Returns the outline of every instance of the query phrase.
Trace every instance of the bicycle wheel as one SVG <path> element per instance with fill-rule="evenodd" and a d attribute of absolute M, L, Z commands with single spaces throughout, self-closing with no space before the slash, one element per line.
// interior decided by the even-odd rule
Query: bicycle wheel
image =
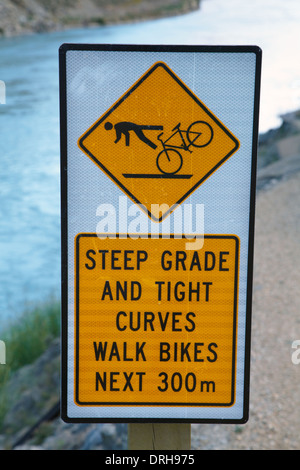
<path fill-rule="evenodd" d="M 167 149 L 169 150 L 164 149 L 158 154 L 156 162 L 158 168 L 162 173 L 171 175 L 176 173 L 181 169 L 183 162 L 181 154 L 176 150 L 172 149 Z"/>
<path fill-rule="evenodd" d="M 189 142 L 192 146 L 200 148 L 209 145 L 213 138 L 213 130 L 211 126 L 207 122 L 201 121 L 196 121 L 189 126 L 187 130 L 187 138 Z"/>

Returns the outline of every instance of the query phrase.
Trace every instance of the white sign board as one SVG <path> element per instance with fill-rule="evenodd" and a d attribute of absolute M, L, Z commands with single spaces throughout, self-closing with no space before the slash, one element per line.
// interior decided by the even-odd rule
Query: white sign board
<path fill-rule="evenodd" d="M 86 45 L 64 44 L 60 49 L 62 224 L 62 315 L 63 325 L 62 370 L 62 418 L 69 422 L 154 421 L 245 423 L 248 419 L 251 303 L 254 232 L 254 215 L 261 53 L 258 47 L 242 46 L 222 47 Z"/>

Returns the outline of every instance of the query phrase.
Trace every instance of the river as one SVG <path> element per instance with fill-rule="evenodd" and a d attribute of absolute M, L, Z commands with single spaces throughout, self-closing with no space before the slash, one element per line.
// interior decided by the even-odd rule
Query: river
<path fill-rule="evenodd" d="M 260 122 L 260 132 L 265 131 L 280 124 L 279 114 L 300 108 L 300 5 L 299 0 L 213 0 L 202 0 L 200 10 L 183 16 L 123 25 L 117 25 L 0 39 L 0 79 L 6 83 L 6 104 L 0 104 L 1 153 L 0 173 L 0 326 L 8 319 L 14 319 L 30 305 L 51 295 L 58 297 L 60 293 L 60 178 L 58 48 L 64 42 L 85 43 L 237 45 L 259 45 L 263 51 L 263 61 Z"/>

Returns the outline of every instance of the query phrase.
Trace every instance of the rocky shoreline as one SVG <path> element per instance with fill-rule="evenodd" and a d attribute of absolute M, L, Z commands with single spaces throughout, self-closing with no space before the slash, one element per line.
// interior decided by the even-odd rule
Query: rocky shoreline
<path fill-rule="evenodd" d="M 101 26 L 109 24 L 129 22 L 154 19 L 167 16 L 172 16 L 187 13 L 198 9 L 200 0 L 117 0 L 110 2 L 103 0 L 62 0 L 58 2 L 54 0 L 0 0 L 0 36 L 7 37 L 26 34 L 47 32 L 67 29 L 71 28 Z"/>
<path fill-rule="evenodd" d="M 206 426 L 192 425 L 192 449 L 246 449 L 297 448 L 297 443 L 290 441 L 294 438 L 287 435 L 290 428 L 296 440 L 299 433 L 292 425 L 289 429 L 289 420 L 293 420 L 294 413 L 284 415 L 285 407 L 294 405 L 289 399 L 289 376 L 281 380 L 279 374 L 295 374 L 297 369 L 289 369 L 286 362 L 280 370 L 279 366 L 283 353 L 278 345 L 278 363 L 276 362 L 276 384 L 272 385 L 271 366 L 260 359 L 262 349 L 267 347 L 268 338 L 272 341 L 272 334 L 263 332 L 265 327 L 275 331 L 277 345 L 297 338 L 288 337 L 281 339 L 281 333 L 286 325 L 287 329 L 294 328 L 294 334 L 298 334 L 294 323 L 298 322 L 298 309 L 294 308 L 296 296 L 292 294 L 298 284 L 287 287 L 290 295 L 288 304 L 284 305 L 285 299 L 281 300 L 276 286 L 288 281 L 288 277 L 272 287 L 273 276 L 265 282 L 266 271 L 269 258 L 273 259 L 273 253 L 269 253 L 264 245 L 269 246 L 272 233 L 285 236 L 287 253 L 285 259 L 287 272 L 294 267 L 293 260 L 298 248 L 299 217 L 293 213 L 299 209 L 300 147 L 300 111 L 287 114 L 282 117 L 282 125 L 278 128 L 261 135 L 259 141 L 257 187 L 258 198 L 256 235 L 257 240 L 254 288 L 253 314 L 256 319 L 254 323 L 253 343 L 254 379 L 253 416 L 245 427 L 230 427 L 222 425 Z M 127 425 L 122 423 L 92 424 L 66 424 L 60 419 L 58 407 L 60 390 L 60 339 L 55 339 L 46 352 L 32 364 L 26 366 L 15 372 L 5 387 L 6 394 L 9 398 L 9 406 L 0 427 L 0 449 L 81 450 L 127 450 Z M 57 411 L 42 419 L 30 435 L 26 435 L 33 425 L 51 409 Z M 280 213 L 286 220 L 289 216 L 288 237 L 284 235 L 286 228 L 280 220 Z M 276 413 L 281 413 L 286 421 L 286 429 L 278 425 L 278 417 Z M 284 381 L 285 385 L 284 398 L 274 389 Z M 297 393 L 297 388 L 290 382 L 291 393 Z M 274 296 L 271 292 L 276 292 L 273 311 L 270 305 Z M 271 318 L 269 322 L 265 321 L 264 316 L 269 314 Z M 263 301 L 267 306 L 265 311 L 261 305 Z M 270 344 L 270 355 L 274 344 Z M 267 218 L 271 219 L 265 228 Z M 275 407 L 272 415 L 271 405 Z M 276 248 L 282 251 L 282 245 Z M 259 397 L 256 403 L 256 393 Z M 272 208 L 273 200 L 276 205 Z M 268 228 L 271 233 L 267 236 Z M 213 443 L 210 436 L 214 436 Z M 277 233 L 273 226 L 278 228 Z M 268 420 L 264 417 L 269 414 Z M 291 281 L 296 282 L 294 277 Z"/>
<path fill-rule="evenodd" d="M 282 124 L 279 128 L 271 130 L 259 136 L 257 175 L 257 190 L 267 187 L 282 179 L 286 179 L 300 170 L 300 111 L 294 111 L 281 116 Z"/>

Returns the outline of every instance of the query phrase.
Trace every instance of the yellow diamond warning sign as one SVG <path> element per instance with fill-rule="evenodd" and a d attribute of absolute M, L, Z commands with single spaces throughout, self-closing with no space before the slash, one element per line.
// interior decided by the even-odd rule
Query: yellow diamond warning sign
<path fill-rule="evenodd" d="M 165 218 L 224 163 L 239 147 L 239 141 L 211 111 L 199 99 L 165 63 L 157 62 L 110 108 L 79 138 L 78 145 L 125 193 L 147 213 L 152 220 L 159 222 Z"/>
<path fill-rule="evenodd" d="M 75 401 L 77 405 L 85 406 L 130 405 L 175 406 L 232 406 L 235 400 L 236 382 L 236 347 L 239 251 L 239 238 L 232 235 L 205 235 L 203 250 L 185 251 L 185 240 L 172 237 L 144 238 L 118 237 L 117 250 L 114 238 L 100 239 L 97 234 L 83 233 L 75 238 L 76 268 L 76 308 Z"/>

